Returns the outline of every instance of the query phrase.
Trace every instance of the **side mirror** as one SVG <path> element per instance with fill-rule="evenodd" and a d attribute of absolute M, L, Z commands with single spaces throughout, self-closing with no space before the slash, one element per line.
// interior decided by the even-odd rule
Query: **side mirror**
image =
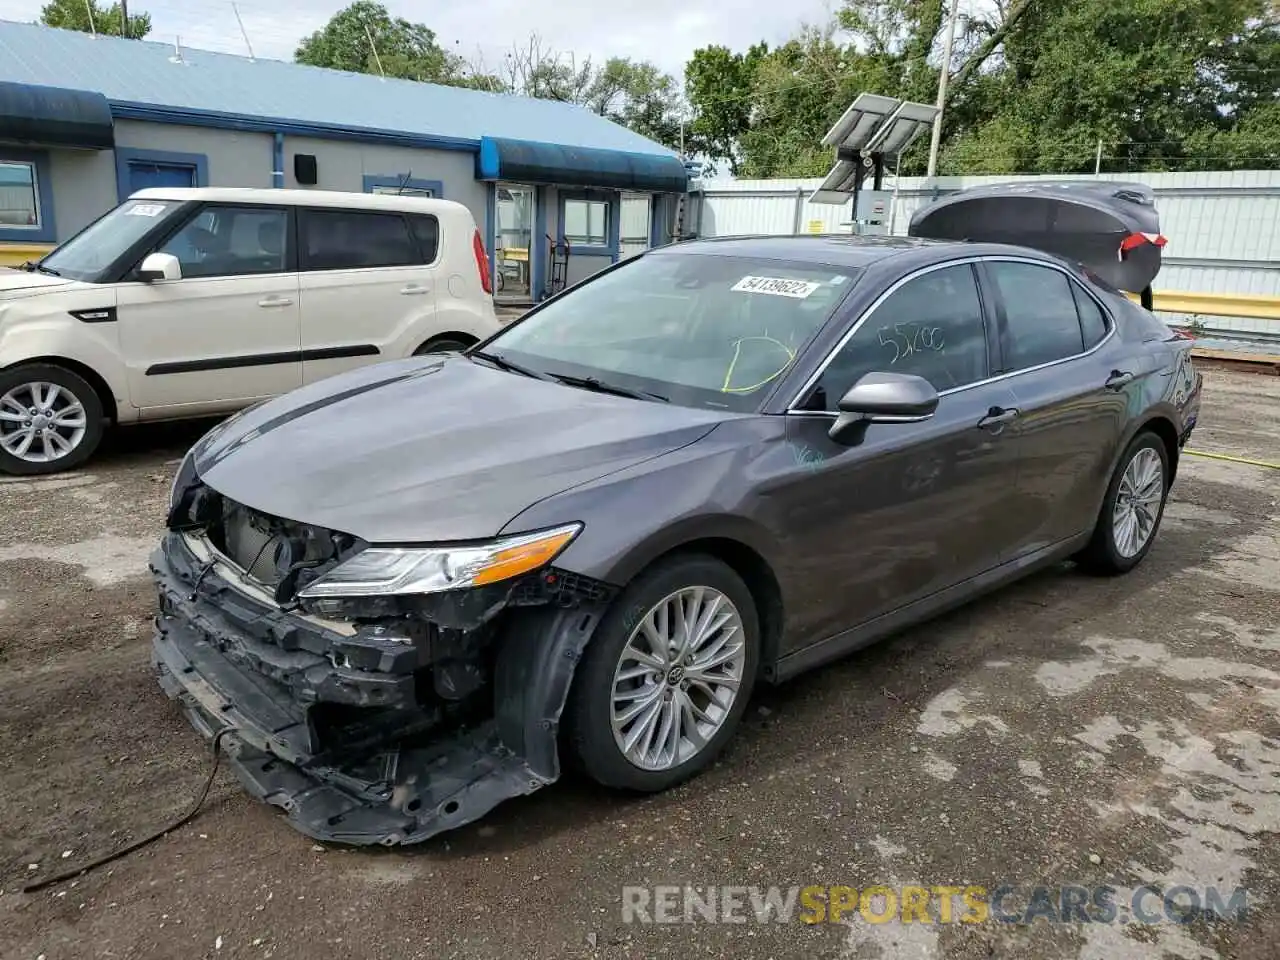
<path fill-rule="evenodd" d="M 881 372 L 872 372 L 865 375 L 847 391 L 838 404 L 839 415 L 829 431 L 829 437 L 843 443 L 870 423 L 901 423 L 922 421 L 932 416 L 939 403 L 938 392 L 928 381 L 915 375 Z"/>
<path fill-rule="evenodd" d="M 156 252 L 150 254 L 144 258 L 137 272 L 137 276 L 140 281 L 149 283 L 164 280 L 178 280 L 182 278 L 182 273 L 180 263 L 176 257 L 170 254 Z"/>

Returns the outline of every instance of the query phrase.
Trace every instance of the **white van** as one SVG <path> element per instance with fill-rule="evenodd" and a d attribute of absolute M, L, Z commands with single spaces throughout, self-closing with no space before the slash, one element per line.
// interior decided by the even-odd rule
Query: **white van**
<path fill-rule="evenodd" d="M 273 189 L 154 189 L 142 190 L 39 261 L 16 269 L 0 269 L 0 472 L 30 475 L 70 469 L 91 457 L 107 425 L 223 414 L 357 366 L 416 354 L 461 350 L 497 331 L 488 256 L 470 210 L 455 202 L 417 197 Z"/>

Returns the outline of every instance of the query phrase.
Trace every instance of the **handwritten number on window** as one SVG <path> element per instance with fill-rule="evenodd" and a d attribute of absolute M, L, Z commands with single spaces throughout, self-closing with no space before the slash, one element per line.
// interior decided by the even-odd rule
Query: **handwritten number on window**
<path fill-rule="evenodd" d="M 941 352 L 945 349 L 945 335 L 941 328 L 910 324 L 893 324 L 891 334 L 889 327 L 881 327 L 878 331 L 879 342 L 883 346 L 892 346 L 896 355 L 889 361 L 891 366 L 901 359 L 914 353 L 926 351 Z"/>

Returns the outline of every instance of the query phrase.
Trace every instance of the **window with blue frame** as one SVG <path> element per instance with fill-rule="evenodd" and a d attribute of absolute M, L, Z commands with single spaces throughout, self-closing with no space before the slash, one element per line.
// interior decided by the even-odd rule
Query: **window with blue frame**
<path fill-rule="evenodd" d="M 605 200 L 566 198 L 563 207 L 563 235 L 571 245 L 604 247 L 609 245 L 609 222 L 610 204 Z"/>
<path fill-rule="evenodd" d="M 29 228 L 37 231 L 40 226 L 40 209 L 38 189 L 38 175 L 34 163 L 4 160 L 0 154 L 0 227 L 7 229 Z"/>
<path fill-rule="evenodd" d="M 23 243 L 41 243 L 54 242 L 55 232 L 50 179 L 46 154 L 6 148 L 0 144 L 0 241 Z"/>
<path fill-rule="evenodd" d="M 365 193 L 439 198 L 443 198 L 443 186 L 441 181 L 437 180 L 414 178 L 409 174 L 397 174 L 393 175 L 363 175 L 363 189 Z"/>

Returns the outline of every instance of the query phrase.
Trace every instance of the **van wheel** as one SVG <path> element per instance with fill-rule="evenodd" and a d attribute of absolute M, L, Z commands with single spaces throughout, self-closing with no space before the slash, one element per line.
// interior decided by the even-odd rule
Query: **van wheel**
<path fill-rule="evenodd" d="M 1163 441 L 1153 433 L 1143 430 L 1130 444 L 1121 458 L 1109 485 L 1091 542 L 1076 558 L 1081 567 L 1090 572 L 1103 575 L 1123 574 L 1134 568 L 1145 558 L 1156 538 L 1169 490 L 1169 456 Z"/>
<path fill-rule="evenodd" d="M 662 791 L 702 771 L 719 755 L 735 732 L 752 692 L 761 647 L 757 611 L 750 591 L 733 570 L 715 558 L 688 554 L 658 565 L 631 584 L 611 606 L 579 665 L 568 709 L 567 729 L 577 763 L 591 778 L 606 786 L 644 792 Z"/>
<path fill-rule="evenodd" d="M 0 371 L 0 472 L 19 475 L 51 474 L 71 469 L 87 460 L 100 444 L 105 427 L 105 420 L 101 402 L 95 390 L 80 375 L 61 367 L 43 364 L 31 364 Z"/>
<path fill-rule="evenodd" d="M 417 348 L 414 353 L 415 356 L 455 352 L 462 352 L 472 345 L 475 341 L 446 336 L 428 341 Z"/>

